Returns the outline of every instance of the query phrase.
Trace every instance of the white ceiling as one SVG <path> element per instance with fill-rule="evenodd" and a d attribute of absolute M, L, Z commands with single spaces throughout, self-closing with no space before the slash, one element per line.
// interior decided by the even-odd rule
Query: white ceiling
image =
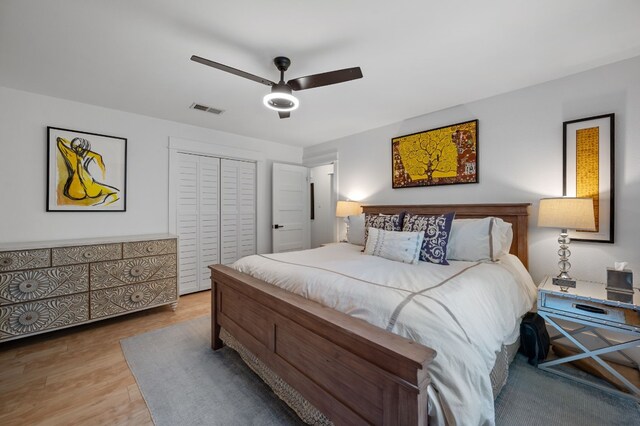
<path fill-rule="evenodd" d="M 453 0 L 375 1 L 359 0 L 227 0 L 94 0 L 0 0 L 0 85 L 297 146 L 309 146 L 459 104 L 532 85 L 640 54 L 640 0 Z M 286 79 L 360 65 L 365 78 L 341 84 L 297 92 L 302 106 L 284 121 L 261 104 L 268 87 L 188 60 L 194 54 L 277 81 L 279 75 L 271 60 L 281 54 L 293 60 Z M 188 109 L 193 101 L 226 110 L 221 117 Z"/>

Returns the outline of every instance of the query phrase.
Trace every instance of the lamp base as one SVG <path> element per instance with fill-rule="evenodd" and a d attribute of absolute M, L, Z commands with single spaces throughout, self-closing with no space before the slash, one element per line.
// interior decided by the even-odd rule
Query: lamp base
<path fill-rule="evenodd" d="M 556 277 L 552 279 L 552 283 L 560 287 L 562 292 L 567 292 L 569 288 L 576 288 L 576 281 L 570 277 L 569 272 L 571 266 L 569 259 L 571 252 L 569 249 L 570 240 L 566 229 L 562 229 L 558 241 L 560 245 L 558 252 L 560 259 L 558 263 L 560 270 L 560 274 Z"/>
<path fill-rule="evenodd" d="M 552 284 L 555 285 L 560 286 L 562 292 L 567 292 L 569 287 L 570 288 L 576 288 L 576 280 L 571 278 L 563 278 L 556 277 L 552 278 Z"/>
<path fill-rule="evenodd" d="M 345 233 L 343 238 L 339 238 L 339 242 L 348 242 L 349 230 L 349 222 L 348 217 L 344 217 L 343 222 L 344 220 L 345 226 Z"/>

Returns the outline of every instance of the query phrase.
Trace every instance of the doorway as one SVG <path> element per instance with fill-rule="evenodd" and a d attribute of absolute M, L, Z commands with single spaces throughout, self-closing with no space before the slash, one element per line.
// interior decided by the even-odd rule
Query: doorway
<path fill-rule="evenodd" d="M 312 211 L 311 218 L 311 248 L 315 248 L 327 243 L 335 242 L 335 231 L 336 225 L 334 193 L 334 164 L 327 164 L 310 168 L 310 175 L 311 207 Z"/>

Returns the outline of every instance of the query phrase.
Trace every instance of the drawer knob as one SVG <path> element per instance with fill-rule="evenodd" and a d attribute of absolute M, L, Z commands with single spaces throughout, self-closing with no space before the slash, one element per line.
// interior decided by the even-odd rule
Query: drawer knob
<path fill-rule="evenodd" d="M 138 260 L 134 260 L 127 263 L 125 268 L 124 273 L 130 277 L 136 279 L 141 279 L 149 273 L 150 269 L 148 263 L 144 261 Z"/>
<path fill-rule="evenodd" d="M 36 270 L 17 273 L 13 275 L 13 279 L 10 280 L 8 287 L 9 293 L 14 300 L 15 301 L 23 301 L 42 297 L 46 295 L 51 287 L 49 279 L 45 271 L 40 270 Z"/>
<path fill-rule="evenodd" d="M 133 303 L 137 303 L 141 302 L 144 298 L 144 292 L 140 290 L 136 291 L 135 291 L 131 294 L 130 299 Z"/>
<path fill-rule="evenodd" d="M 149 253 L 154 253 L 156 250 L 155 246 L 147 246 L 146 251 Z"/>
<path fill-rule="evenodd" d="M 28 326 L 38 321 L 39 317 L 39 313 L 34 311 L 30 311 L 23 313 L 18 319 L 18 320 L 21 325 Z"/>
<path fill-rule="evenodd" d="M 27 333 L 34 332 L 44 327 L 49 321 L 50 317 L 48 309 L 41 304 L 33 303 L 28 303 L 20 306 L 14 311 L 9 320 L 11 327 L 21 333 Z"/>
<path fill-rule="evenodd" d="M 12 265 L 13 261 L 14 260 L 10 257 L 2 257 L 4 258 L 0 258 L 0 267 L 7 267 Z"/>
<path fill-rule="evenodd" d="M 87 259 L 88 260 L 92 259 L 96 257 L 96 253 L 93 251 L 90 250 L 86 251 L 82 254 L 83 258 Z"/>
<path fill-rule="evenodd" d="M 142 275 L 145 271 L 145 269 L 144 267 L 140 265 L 135 265 L 137 266 L 132 267 L 130 271 L 130 275 L 133 277 L 138 277 Z"/>
<path fill-rule="evenodd" d="M 20 283 L 18 287 L 21 292 L 24 293 L 31 293 L 37 291 L 40 284 L 37 280 L 33 279 L 29 279 Z"/>

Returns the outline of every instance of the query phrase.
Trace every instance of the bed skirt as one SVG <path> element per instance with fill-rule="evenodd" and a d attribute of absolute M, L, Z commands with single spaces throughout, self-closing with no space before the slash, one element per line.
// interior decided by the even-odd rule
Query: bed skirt
<path fill-rule="evenodd" d="M 494 366 L 490 374 L 490 376 L 493 394 L 493 399 L 495 400 L 506 383 L 508 378 L 509 365 L 513 362 L 520 346 L 520 337 L 514 343 L 508 344 L 503 344 L 500 352 L 498 352 Z"/>
<path fill-rule="evenodd" d="M 333 424 L 325 415 L 312 405 L 298 392 L 277 375 L 223 328 L 220 332 L 220 339 L 230 348 L 237 352 L 241 358 L 273 391 L 281 399 L 299 416 L 301 420 L 310 425 L 328 426 Z M 501 350 L 497 355 L 496 361 L 490 375 L 494 401 L 506 383 L 508 376 L 508 368 L 517 353 L 520 342 L 518 338 L 514 343 L 502 346 Z"/>

